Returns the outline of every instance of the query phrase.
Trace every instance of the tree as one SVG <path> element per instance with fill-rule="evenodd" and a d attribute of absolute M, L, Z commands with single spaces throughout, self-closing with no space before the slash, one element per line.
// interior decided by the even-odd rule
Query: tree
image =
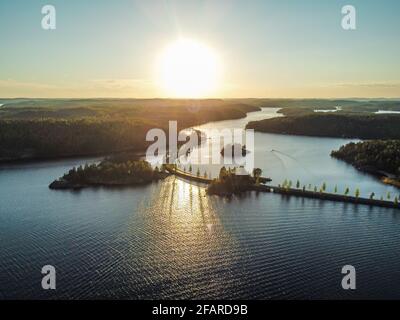
<path fill-rule="evenodd" d="M 355 192 L 355 196 L 357 199 L 360 195 L 360 190 L 357 188 Z"/>
<path fill-rule="evenodd" d="M 253 177 L 256 179 L 260 177 L 261 177 L 262 173 L 262 169 L 258 168 L 254 168 L 253 171 Z"/>
<path fill-rule="evenodd" d="M 344 195 L 345 193 L 346 197 L 349 193 L 349 189 L 350 188 L 346 187 Z"/>
<path fill-rule="evenodd" d="M 262 170 L 259 168 L 254 168 L 253 171 L 253 177 L 254 177 L 256 181 L 256 185 L 259 185 L 259 180 L 262 174 Z"/>
<path fill-rule="evenodd" d="M 288 188 L 291 188 L 292 186 L 292 181 L 290 179 L 288 186 Z"/>
<path fill-rule="evenodd" d="M 326 183 L 324 182 L 322 186 L 322 191 L 325 192 L 326 190 Z"/>
<path fill-rule="evenodd" d="M 299 189 L 300 187 L 300 182 L 298 179 L 296 183 L 296 188 Z"/>
<path fill-rule="evenodd" d="M 198 167 L 197 171 L 196 175 L 198 176 L 196 177 L 200 177 L 200 170 Z"/>
<path fill-rule="evenodd" d="M 190 174 L 192 171 L 192 166 L 190 164 L 189 169 Z"/>
<path fill-rule="evenodd" d="M 207 172 L 204 172 L 204 178 L 208 179 L 207 178 Z"/>
<path fill-rule="evenodd" d="M 226 170 L 225 166 L 220 169 L 219 178 L 220 180 L 224 180 L 227 175 L 228 175 L 228 171 Z"/>
<path fill-rule="evenodd" d="M 334 191 L 335 195 L 338 191 L 338 188 L 336 184 L 335 186 Z"/>
<path fill-rule="evenodd" d="M 394 202 L 397 206 L 399 202 L 398 203 L 398 199 L 397 195 L 394 199 Z"/>
<path fill-rule="evenodd" d="M 375 196 L 375 194 L 373 191 L 370 196 L 370 199 L 373 200 Z"/>
<path fill-rule="evenodd" d="M 387 194 L 387 199 L 390 200 L 391 198 L 391 194 L 389 191 Z"/>
<path fill-rule="evenodd" d="M 314 192 L 317 192 L 317 186 L 314 187 Z"/>

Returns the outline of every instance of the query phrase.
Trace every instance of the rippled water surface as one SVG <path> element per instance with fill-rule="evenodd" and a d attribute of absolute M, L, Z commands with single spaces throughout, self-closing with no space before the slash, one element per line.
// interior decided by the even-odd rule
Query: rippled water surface
<path fill-rule="evenodd" d="M 393 209 L 376 208 L 269 194 L 250 193 L 230 200 L 206 196 L 204 187 L 191 184 L 174 177 L 143 187 L 119 189 L 87 189 L 79 191 L 50 191 L 47 186 L 52 180 L 83 160 L 67 160 L 46 163 L 4 166 L 0 169 L 0 298 L 274 298 L 400 298 L 400 292 L 400 212 Z M 350 166 L 329 157 L 330 151 L 347 142 L 342 139 L 328 139 L 274 135 L 256 133 L 256 164 L 277 183 L 285 179 L 316 185 L 326 182 L 330 189 L 337 184 L 339 189 L 360 187 L 364 195 L 373 190 L 376 194 L 399 193 L 395 189 L 385 186 L 370 176 L 358 173 Z M 57 290 L 49 292 L 41 290 L 41 267 L 48 263 L 57 268 Z M 357 290 L 350 292 L 341 289 L 341 267 L 346 264 L 355 265 L 357 272 Z M 276 110 L 267 109 L 259 113 L 250 113 L 247 119 L 214 123 L 215 127 L 242 127 L 250 120 L 274 116 Z"/>

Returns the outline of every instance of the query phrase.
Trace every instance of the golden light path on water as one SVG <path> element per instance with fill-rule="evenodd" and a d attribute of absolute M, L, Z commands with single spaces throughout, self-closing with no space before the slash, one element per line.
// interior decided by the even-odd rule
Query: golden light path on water
<path fill-rule="evenodd" d="M 224 229 L 224 225 L 220 220 L 218 213 L 227 200 L 206 196 L 205 187 L 189 183 L 174 176 L 172 176 L 152 188 L 152 195 L 138 204 L 137 212 L 140 212 L 143 224 L 138 225 L 137 217 L 126 224 L 125 232 L 121 236 L 121 241 L 134 241 L 138 237 L 148 245 L 131 248 L 131 252 L 123 253 L 127 257 L 132 256 L 130 262 L 132 269 L 136 268 L 135 264 L 139 259 L 147 267 L 140 277 L 145 278 L 149 286 L 154 287 L 157 282 L 164 283 L 165 279 L 171 282 L 179 277 L 192 277 L 197 274 L 204 279 L 200 285 L 195 283 L 188 285 L 194 291 L 185 293 L 196 297 L 196 290 L 206 290 L 208 285 L 215 292 L 225 292 L 230 285 L 235 285 L 231 280 L 228 286 L 226 280 L 234 277 L 232 269 L 239 256 L 240 249 L 235 239 L 229 231 Z M 214 270 L 217 265 L 227 271 L 216 278 L 207 278 L 207 270 Z M 138 282 L 138 286 L 144 285 Z"/>

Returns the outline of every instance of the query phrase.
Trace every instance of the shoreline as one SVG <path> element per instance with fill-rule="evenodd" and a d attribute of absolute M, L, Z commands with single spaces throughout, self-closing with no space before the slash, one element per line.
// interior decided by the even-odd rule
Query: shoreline
<path fill-rule="evenodd" d="M 129 187 L 142 186 L 150 184 L 164 179 L 169 176 L 166 174 L 165 176 L 151 181 L 136 181 L 138 182 L 118 181 L 100 182 L 92 183 L 72 183 L 64 179 L 60 179 L 56 180 L 49 184 L 49 189 L 54 190 L 79 190 L 87 188 L 117 188 L 121 187 L 122 188 Z"/>
<path fill-rule="evenodd" d="M 35 157 L 8 158 L 0 158 L 0 167 L 3 165 L 9 165 L 28 164 L 45 162 L 54 161 L 71 160 L 76 159 L 82 159 L 103 158 L 110 156 L 118 155 L 127 152 L 131 152 L 136 156 L 140 157 L 145 155 L 145 151 L 133 149 L 128 149 L 126 150 L 117 151 L 106 153 L 102 153 L 104 152 L 98 153 L 77 154 L 62 156 L 57 156 Z"/>
<path fill-rule="evenodd" d="M 400 179 L 395 179 L 387 177 L 381 177 L 381 179 L 380 179 L 384 184 L 392 186 L 397 188 L 400 189 Z"/>
<path fill-rule="evenodd" d="M 359 167 L 356 166 L 351 163 L 339 158 L 332 156 L 332 157 L 336 159 L 344 162 L 349 165 L 350 165 L 357 171 L 374 177 L 380 181 L 382 183 L 386 185 L 392 186 L 397 188 L 400 189 L 400 178 L 395 176 L 395 175 L 385 172 L 374 167 L 373 166 Z"/>
<path fill-rule="evenodd" d="M 387 185 L 393 186 L 400 189 L 400 179 L 397 177 L 391 174 L 383 172 L 373 167 L 361 168 L 363 167 L 357 167 L 341 159 L 337 159 L 343 161 L 349 164 L 358 171 L 372 176 L 376 178 L 384 184 Z"/>

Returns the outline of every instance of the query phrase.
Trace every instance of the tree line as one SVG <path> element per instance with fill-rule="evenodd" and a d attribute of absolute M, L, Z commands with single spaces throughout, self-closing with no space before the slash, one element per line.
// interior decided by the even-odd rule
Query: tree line
<path fill-rule="evenodd" d="M 88 108 L 91 112 L 83 111 L 83 107 L 77 102 L 71 101 L 81 106 L 77 108 L 64 108 L 37 107 L 38 103 L 49 104 L 49 101 L 41 102 L 35 102 L 33 108 L 29 105 L 24 107 L 9 107 L 0 111 L 0 160 L 8 160 L 38 158 L 54 158 L 74 156 L 103 154 L 131 150 L 144 150 L 149 144 L 144 140 L 149 129 L 158 128 L 168 131 L 168 121 L 177 120 L 179 130 L 206 122 L 244 117 L 246 112 L 258 110 L 255 106 L 221 103 L 213 107 L 210 101 L 204 105 L 199 102 L 198 107 L 193 109 L 182 106 L 156 107 L 156 101 L 146 109 L 140 106 L 126 107 L 126 101 L 122 100 L 123 107 L 114 106 L 108 107 Z"/>

